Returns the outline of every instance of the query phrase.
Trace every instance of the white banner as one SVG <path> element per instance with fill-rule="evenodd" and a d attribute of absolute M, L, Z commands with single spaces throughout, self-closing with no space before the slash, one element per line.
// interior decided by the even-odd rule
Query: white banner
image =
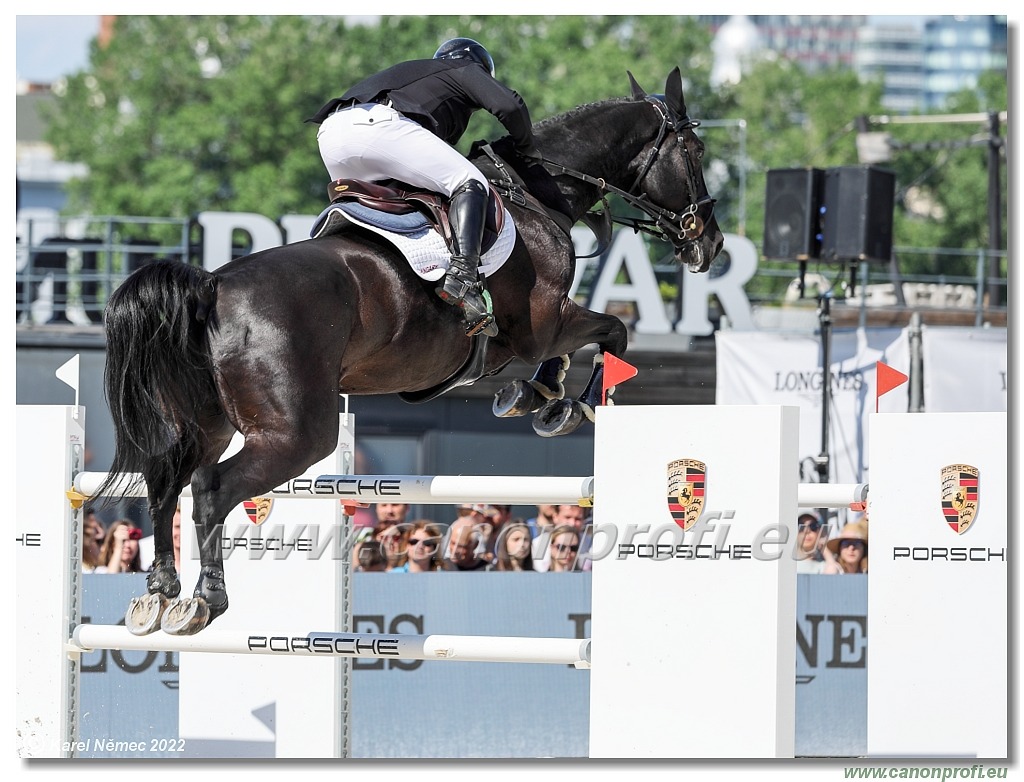
<path fill-rule="evenodd" d="M 822 424 L 823 383 L 821 338 L 816 334 L 729 330 L 716 332 L 716 403 L 722 405 L 792 405 L 800 408 L 800 479 L 804 482 L 817 482 L 816 461 L 822 450 Z M 829 483 L 869 483 L 867 415 L 875 411 L 876 391 L 876 362 L 881 361 L 905 374 L 909 374 L 909 353 L 905 331 L 894 329 L 861 330 L 832 332 L 830 372 L 832 394 L 828 433 Z M 906 412 L 908 407 L 908 384 L 904 384 L 879 399 L 879 412 Z"/>
<path fill-rule="evenodd" d="M 924 370 L 924 403 L 927 412 L 1007 412 L 1007 330 L 1003 328 L 977 328 L 923 327 L 922 346 Z"/>

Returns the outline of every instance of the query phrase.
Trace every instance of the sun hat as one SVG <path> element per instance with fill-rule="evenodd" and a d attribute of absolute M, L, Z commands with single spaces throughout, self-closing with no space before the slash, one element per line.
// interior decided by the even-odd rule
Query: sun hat
<path fill-rule="evenodd" d="M 868 530 L 867 525 L 863 520 L 846 524 L 840 532 L 838 536 L 828 541 L 826 545 L 834 554 L 838 552 L 841 541 L 846 540 L 858 540 L 863 541 L 866 553 L 868 542 Z"/>

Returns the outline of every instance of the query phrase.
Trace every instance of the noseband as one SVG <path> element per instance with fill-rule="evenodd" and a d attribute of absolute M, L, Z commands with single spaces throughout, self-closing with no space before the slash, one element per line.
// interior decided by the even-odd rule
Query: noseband
<path fill-rule="evenodd" d="M 609 184 L 602 178 L 596 178 L 545 159 L 544 163 L 567 175 L 596 186 L 604 193 L 614 193 L 631 205 L 647 214 L 652 220 L 611 217 L 611 220 L 669 241 L 677 250 L 685 241 L 693 241 L 701 237 L 704 231 L 705 222 L 697 212 L 703 207 L 709 206 L 712 213 L 716 200 L 707 195 L 697 196 L 697 181 L 689 156 L 684 147 L 682 155 L 686 165 L 688 190 L 694 200 L 681 212 L 673 212 L 652 203 L 644 191 L 639 196 L 633 195 L 649 172 L 670 132 L 676 133 L 677 138 L 685 130 L 698 127 L 700 123 L 685 116 L 677 120 L 661 99 L 650 95 L 646 99 L 660 115 L 661 123 L 657 136 L 632 186 L 626 191 Z M 602 196 L 603 209 L 607 214 L 609 207 L 606 198 Z"/>

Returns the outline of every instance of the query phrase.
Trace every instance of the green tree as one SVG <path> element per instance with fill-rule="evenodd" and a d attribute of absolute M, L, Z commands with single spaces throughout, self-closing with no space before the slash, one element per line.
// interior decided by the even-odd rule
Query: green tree
<path fill-rule="evenodd" d="M 631 17 L 407 16 L 385 17 L 375 26 L 352 28 L 340 17 L 264 16 L 119 16 L 108 48 L 93 47 L 89 69 L 70 78 L 60 97 L 47 134 L 59 158 L 87 163 L 90 175 L 71 184 L 69 211 L 77 213 L 187 217 L 201 210 L 257 211 L 269 215 L 318 212 L 326 202 L 326 176 L 315 143 L 316 126 L 303 123 L 323 102 L 370 73 L 402 59 L 431 57 L 439 42 L 461 34 L 483 39 L 498 59 L 499 77 L 525 96 L 535 121 L 593 100 L 628 94 L 627 68 L 651 91 L 661 91 L 670 68 L 683 64 L 698 104 L 706 93 L 708 32 L 686 17 Z M 478 112 L 459 147 L 465 152 L 474 139 L 504 136 L 504 128 L 485 112 Z"/>

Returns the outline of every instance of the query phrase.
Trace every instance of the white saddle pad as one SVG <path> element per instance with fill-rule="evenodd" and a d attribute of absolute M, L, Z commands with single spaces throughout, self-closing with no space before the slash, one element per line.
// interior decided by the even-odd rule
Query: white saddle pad
<path fill-rule="evenodd" d="M 344 214 L 346 219 L 387 239 L 406 257 L 415 273 L 424 280 L 437 281 L 443 277 L 449 265 L 449 249 L 436 230 L 428 226 L 412 231 L 395 232 L 367 222 L 346 210 Z M 491 275 L 501 267 L 510 255 L 516 239 L 516 229 L 510 213 L 503 207 L 504 215 L 503 228 L 493 246 L 481 256 L 480 272 L 486 277 Z"/>

